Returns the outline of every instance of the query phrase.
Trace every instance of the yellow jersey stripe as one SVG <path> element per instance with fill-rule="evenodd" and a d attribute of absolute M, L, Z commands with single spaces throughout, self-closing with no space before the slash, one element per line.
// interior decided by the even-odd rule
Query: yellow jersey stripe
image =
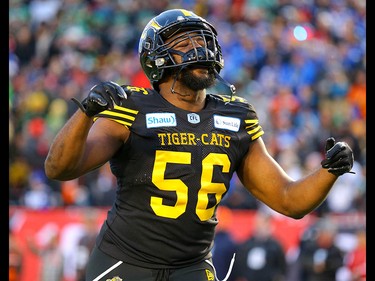
<path fill-rule="evenodd" d="M 105 115 L 99 114 L 94 117 L 94 121 L 95 121 L 100 117 L 108 119 L 119 123 L 125 125 L 129 127 L 131 127 L 133 122 L 129 122 L 129 120 L 124 119 L 120 117 L 112 117 L 108 115 Z"/>
<path fill-rule="evenodd" d="M 254 140 L 263 135 L 264 133 L 263 129 L 262 131 L 261 131 L 256 134 L 252 136 L 251 137 L 252 140 Z"/>
<path fill-rule="evenodd" d="M 101 112 L 95 116 L 94 121 L 95 121 L 100 117 L 109 119 L 117 122 L 126 126 L 131 127 L 139 111 L 115 105 L 114 109 L 112 110 L 106 110 Z"/>
<path fill-rule="evenodd" d="M 253 134 L 259 131 L 260 130 L 262 130 L 261 126 L 257 126 L 257 127 L 251 130 L 248 131 L 247 130 L 248 134 Z"/>
<path fill-rule="evenodd" d="M 135 119 L 135 117 L 130 115 L 125 114 L 113 111 L 106 111 L 99 114 L 102 116 L 114 117 L 118 117 L 131 120 L 132 121 L 136 120 Z"/>
<path fill-rule="evenodd" d="M 259 123 L 259 120 L 257 119 L 248 119 L 244 120 L 246 124 L 253 124 L 254 125 Z"/>
<path fill-rule="evenodd" d="M 115 105 L 114 107 L 115 108 L 113 109 L 121 112 L 122 111 L 134 114 L 136 115 L 138 112 L 137 110 L 133 110 L 128 108 L 117 106 L 119 105 Z M 108 110 L 104 111 L 107 112 L 107 111 Z"/>

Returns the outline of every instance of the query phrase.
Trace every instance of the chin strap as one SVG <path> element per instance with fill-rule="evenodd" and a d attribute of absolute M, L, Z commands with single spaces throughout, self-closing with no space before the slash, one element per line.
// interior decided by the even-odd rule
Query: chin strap
<path fill-rule="evenodd" d="M 214 69 L 215 75 L 215 77 L 219 80 L 230 89 L 231 93 L 230 98 L 228 102 L 226 102 L 226 104 L 230 102 L 235 94 L 236 94 L 236 89 L 234 85 L 232 84 L 231 84 L 222 78 L 219 74 L 216 69 Z"/>
<path fill-rule="evenodd" d="M 182 65 L 176 73 L 174 77 L 173 83 L 172 84 L 170 90 L 172 94 L 177 94 L 181 96 L 186 96 L 188 95 L 184 95 L 175 91 L 174 88 L 175 84 L 177 80 L 178 76 L 182 70 L 183 69 L 187 66 L 185 65 L 183 65 L 183 67 Z"/>

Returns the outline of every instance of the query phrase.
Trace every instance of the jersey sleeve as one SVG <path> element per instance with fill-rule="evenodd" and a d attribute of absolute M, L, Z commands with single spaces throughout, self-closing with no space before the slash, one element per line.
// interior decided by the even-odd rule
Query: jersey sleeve
<path fill-rule="evenodd" d="M 122 86 L 125 91 L 127 95 L 127 99 L 124 101 L 122 106 L 115 105 L 113 110 L 106 110 L 101 112 L 94 117 L 94 122 L 99 118 L 106 118 L 117 122 L 129 128 L 130 128 L 135 120 L 136 116 L 139 112 L 135 105 L 132 101 L 132 95 L 140 92 L 144 94 L 148 91 L 144 88 L 140 88 L 127 85 Z"/>
<path fill-rule="evenodd" d="M 248 112 L 244 120 L 245 124 L 245 129 L 248 134 L 249 134 L 252 141 L 256 140 L 258 138 L 264 134 L 264 132 L 259 122 L 256 112 L 254 108 L 251 104 L 247 104 L 248 106 Z"/>
<path fill-rule="evenodd" d="M 245 98 L 237 96 L 232 96 L 230 102 L 239 107 L 240 107 L 240 112 L 243 112 L 242 116 L 244 116 L 242 118 L 244 122 L 244 128 L 249 136 L 250 136 L 251 141 L 253 141 L 260 137 L 264 134 L 264 132 L 259 122 L 258 116 L 256 111 L 253 105 L 248 102 Z M 225 102 L 225 97 L 224 100 Z"/>
<path fill-rule="evenodd" d="M 106 110 L 100 113 L 95 116 L 94 121 L 95 121 L 99 118 L 106 118 L 117 122 L 127 127 L 131 127 L 133 123 L 138 112 L 137 110 L 132 109 L 125 106 L 118 106 L 116 104 L 113 110 Z"/>

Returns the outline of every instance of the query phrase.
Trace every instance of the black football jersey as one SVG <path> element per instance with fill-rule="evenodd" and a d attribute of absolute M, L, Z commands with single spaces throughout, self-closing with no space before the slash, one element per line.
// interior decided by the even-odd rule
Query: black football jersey
<path fill-rule="evenodd" d="M 100 249 L 112 256 L 127 263 L 150 268 L 175 268 L 188 265 L 210 257 L 215 227 L 218 222 L 215 215 L 216 208 L 229 189 L 230 180 L 247 151 L 250 143 L 264 133 L 260 125 L 254 108 L 243 98 L 233 97 L 231 102 L 227 96 L 207 94 L 206 105 L 202 111 L 195 113 L 178 108 L 168 102 L 155 90 L 123 85 L 129 95 L 124 105 L 98 114 L 96 118 L 109 118 L 126 126 L 132 131 L 129 138 L 110 161 L 111 171 L 116 176 L 118 185 L 114 204 L 110 210 L 98 236 L 97 243 Z"/>

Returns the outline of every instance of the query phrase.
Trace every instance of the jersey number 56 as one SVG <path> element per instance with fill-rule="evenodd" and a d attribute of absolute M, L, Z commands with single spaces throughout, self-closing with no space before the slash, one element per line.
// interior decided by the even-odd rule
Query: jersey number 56
<path fill-rule="evenodd" d="M 159 190 L 171 191 L 175 191 L 177 196 L 176 204 L 173 206 L 163 205 L 163 198 L 154 196 L 151 197 L 150 205 L 157 216 L 176 219 L 185 212 L 188 200 L 188 188 L 182 180 L 178 179 L 165 179 L 165 172 L 167 163 L 186 164 L 191 164 L 191 152 L 157 151 L 152 175 L 152 181 Z M 201 187 L 198 192 L 198 198 L 196 206 L 196 213 L 201 221 L 205 221 L 211 218 L 214 212 L 215 207 L 220 201 L 223 195 L 227 189 L 224 183 L 213 183 L 212 180 L 214 166 L 222 166 L 222 173 L 228 173 L 230 169 L 230 162 L 229 158 L 226 154 L 210 153 L 202 160 Z M 209 198 L 209 194 L 215 194 L 216 202 L 214 206 L 208 208 Z"/>

